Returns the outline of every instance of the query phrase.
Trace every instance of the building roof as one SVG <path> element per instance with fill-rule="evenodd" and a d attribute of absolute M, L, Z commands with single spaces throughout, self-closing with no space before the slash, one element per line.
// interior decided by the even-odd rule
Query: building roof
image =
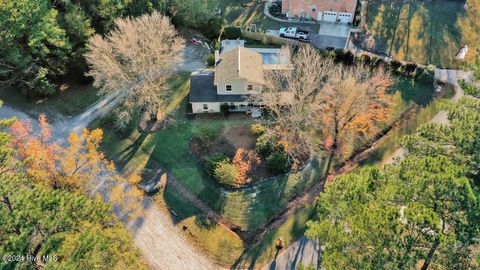
<path fill-rule="evenodd" d="M 202 71 L 204 72 L 196 72 L 192 73 L 190 87 L 189 102 L 226 102 L 224 103 L 233 102 L 244 102 L 248 100 L 248 95 L 218 95 L 216 87 L 214 84 L 214 72 Z"/>
<path fill-rule="evenodd" d="M 262 62 L 262 58 L 261 54 L 254 52 L 242 47 L 237 48 L 220 55 L 220 61 L 217 65 L 214 77 L 214 84 L 216 85 L 224 83 L 234 79 L 244 79 L 250 82 L 262 84 L 264 83 Z"/>
<path fill-rule="evenodd" d="M 311 10 L 312 5 L 316 5 L 316 12 L 327 11 L 331 10 L 339 12 L 345 12 L 354 13 L 357 5 L 357 0 L 285 0 L 282 6 L 283 12 L 288 12 L 290 7 L 294 12 L 299 12 L 303 11 L 306 12 Z"/>

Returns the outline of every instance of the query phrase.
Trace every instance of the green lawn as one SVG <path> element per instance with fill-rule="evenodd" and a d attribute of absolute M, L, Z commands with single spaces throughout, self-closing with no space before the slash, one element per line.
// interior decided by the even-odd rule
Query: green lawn
<path fill-rule="evenodd" d="M 217 184 L 204 170 L 187 150 L 188 140 L 202 128 L 209 127 L 220 133 L 225 127 L 242 125 L 252 123 L 251 119 L 221 119 L 189 120 L 178 117 L 174 125 L 160 132 L 145 136 L 135 131 L 126 139 L 119 137 L 117 133 L 109 129 L 105 130 L 105 142 L 102 146 L 107 154 L 119 165 L 123 167 L 125 172 L 131 172 L 143 167 L 148 168 L 152 161 L 156 161 L 172 173 L 174 177 L 213 209 L 228 219 L 245 229 L 252 229 L 261 225 L 277 212 L 281 210 L 290 199 L 318 181 L 319 164 L 314 163 L 311 170 L 304 174 L 297 173 L 275 181 L 270 181 L 259 184 L 254 187 L 235 191 L 226 190 Z M 178 112 L 185 112 L 185 107 L 181 106 Z"/>
<path fill-rule="evenodd" d="M 374 150 L 370 153 L 368 157 L 359 163 L 360 166 L 381 164 L 385 160 L 392 156 L 398 148 L 398 140 L 406 135 L 415 133 L 420 126 L 429 121 L 441 110 L 439 105 L 443 100 L 450 99 L 453 94 L 453 89 L 447 86 L 447 91 L 440 97 L 434 98 L 433 83 L 433 79 L 427 79 L 415 81 L 404 78 L 398 78 L 397 84 L 392 87 L 394 89 L 401 89 L 402 103 L 401 108 L 405 109 L 409 104 L 413 103 L 417 105 L 413 115 L 406 120 L 402 121 L 400 128 L 393 131 L 380 143 L 376 145 Z"/>
<path fill-rule="evenodd" d="M 387 51 L 400 60 L 413 61 L 424 64 L 433 64 L 448 67 L 457 67 L 460 63 L 453 58 L 461 46 L 466 45 L 470 46 L 469 57 L 473 56 L 475 49 L 480 43 L 480 21 L 478 17 L 480 13 L 480 0 L 469 0 L 469 8 L 467 13 L 464 8 L 464 1 L 438 0 L 427 0 L 423 1 L 413 0 L 404 1 L 392 0 L 369 1 L 368 12 L 368 27 L 371 32 L 387 45 Z"/>
<path fill-rule="evenodd" d="M 253 187 L 235 191 L 223 189 L 210 177 L 187 150 L 188 140 L 203 128 L 208 127 L 219 133 L 227 127 L 249 124 L 252 120 L 242 115 L 232 115 L 227 118 L 187 119 L 185 115 L 189 85 L 189 74 L 180 74 L 169 80 L 170 86 L 176 91 L 169 107 L 175 120 L 174 124 L 163 130 L 152 134 L 140 133 L 133 125 L 123 134 L 109 128 L 109 122 L 104 120 L 96 122 L 92 127 L 101 126 L 105 132 L 103 150 L 125 173 L 138 172 L 151 167 L 154 161 L 160 164 L 188 189 L 214 210 L 244 229 L 251 230 L 265 223 L 274 214 L 283 209 L 288 200 L 296 196 L 318 181 L 322 165 L 314 162 L 312 168 L 303 174 L 293 174 L 283 179 L 261 183 Z M 191 233 L 187 236 L 191 241 L 209 254 L 217 261 L 225 265 L 232 265 L 235 261 L 238 266 L 247 267 L 256 263 L 264 263 L 271 259 L 274 254 L 273 242 L 281 236 L 288 243 L 301 236 L 305 229 L 304 225 L 313 212 L 313 205 L 298 211 L 279 227 L 271 231 L 260 245 L 253 249 L 244 250 L 243 243 L 240 239 L 225 228 L 208 222 L 202 213 L 182 197 L 174 190 L 168 188 L 163 192 L 157 194 L 155 199 L 160 204 L 173 210 L 179 214 L 177 226 L 187 225 Z M 417 82 L 400 78 L 392 90 L 398 90 L 395 96 L 396 114 L 410 103 L 427 104 L 432 100 L 432 80 L 426 80 Z M 387 144 L 386 149 L 395 149 L 395 144 Z"/>
<path fill-rule="evenodd" d="M 18 88 L 12 87 L 0 90 L 0 99 L 4 101 L 6 104 L 18 107 L 24 111 L 28 111 L 34 113 L 44 113 L 48 116 L 55 117 L 56 114 L 60 114 L 66 116 L 74 116 L 82 112 L 95 102 L 100 98 L 97 94 L 97 90 L 90 84 L 81 84 L 72 83 L 60 85 L 60 93 L 51 97 L 43 98 L 36 98 L 28 99 Z"/>
<path fill-rule="evenodd" d="M 241 255 L 244 250 L 244 245 L 242 240 L 234 233 L 228 229 L 209 220 L 201 211 L 194 207 L 176 191 L 170 188 L 166 188 L 163 192 L 156 197 L 157 203 L 161 205 L 169 208 L 178 213 L 178 217 L 172 217 L 176 221 L 176 226 L 183 231 L 184 226 L 188 227 L 184 234 L 187 239 L 193 244 L 204 251 L 206 255 L 210 257 L 217 262 L 228 267 Z"/>

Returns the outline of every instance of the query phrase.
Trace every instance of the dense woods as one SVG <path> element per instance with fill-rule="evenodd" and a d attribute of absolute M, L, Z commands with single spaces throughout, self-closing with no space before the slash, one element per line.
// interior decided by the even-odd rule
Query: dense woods
<path fill-rule="evenodd" d="M 223 22 L 221 18 L 215 17 L 202 1 L 176 0 L 143 0 L 139 1 L 125 0 L 89 0 L 85 1 L 51 0 L 0 0 L 0 71 L 0 84 L 21 86 L 21 90 L 30 95 L 53 95 L 57 90 L 56 82 L 69 74 L 82 74 L 88 71 L 84 57 L 86 42 L 96 33 L 102 35 L 106 34 L 115 27 L 115 20 L 119 18 L 134 17 L 156 10 L 172 19 L 173 24 L 178 27 L 189 27 L 203 31 L 210 38 L 218 36 Z"/>

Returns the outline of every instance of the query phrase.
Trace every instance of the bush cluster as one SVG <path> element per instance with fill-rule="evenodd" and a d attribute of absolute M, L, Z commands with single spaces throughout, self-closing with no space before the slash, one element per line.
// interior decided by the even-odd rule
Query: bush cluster
<path fill-rule="evenodd" d="M 278 139 L 273 135 L 271 134 L 266 133 L 257 138 L 256 145 L 256 150 L 258 154 L 265 158 L 269 156 L 272 152 L 275 152 L 284 151 L 284 149 L 283 145 L 279 143 Z"/>
<path fill-rule="evenodd" d="M 251 131 L 253 135 L 258 136 L 260 136 L 264 134 L 266 130 L 266 129 L 263 125 L 259 124 L 253 124 L 251 127 Z"/>
<path fill-rule="evenodd" d="M 352 52 L 341 49 L 326 48 L 326 50 L 322 50 L 321 53 L 325 56 L 334 59 L 334 61 L 338 63 L 342 63 L 346 65 L 352 65 L 356 61 L 364 63 L 373 67 L 377 67 L 381 65 L 385 65 L 393 72 L 401 75 L 410 76 L 415 78 L 420 77 L 424 75 L 433 75 L 434 69 L 430 66 L 426 68 L 418 65 L 414 63 L 403 63 L 397 60 L 393 60 L 387 64 L 383 59 L 376 56 L 372 56 L 365 54 L 359 56 L 355 56 Z"/>
<path fill-rule="evenodd" d="M 287 154 L 284 152 L 273 152 L 268 156 L 266 160 L 267 162 L 267 169 L 272 172 L 275 173 L 279 174 L 288 172 L 289 168 L 288 167 L 288 163 Z"/>
<path fill-rule="evenodd" d="M 213 174 L 216 167 L 218 163 L 223 162 L 229 162 L 229 158 L 223 153 L 217 153 L 207 158 L 206 163 L 206 167 L 209 172 Z"/>
<path fill-rule="evenodd" d="M 207 64 L 209 67 L 213 67 L 215 64 L 215 55 L 211 53 L 210 53 L 207 58 Z"/>
<path fill-rule="evenodd" d="M 224 26 L 223 38 L 226 39 L 237 39 L 242 38 L 242 32 L 240 27 L 232 26 L 226 26 L 225 28 Z"/>
<path fill-rule="evenodd" d="M 223 161 L 218 162 L 214 170 L 214 176 L 217 181 L 221 184 L 228 186 L 235 186 L 236 180 L 239 175 L 239 173 L 236 167 L 227 160 L 223 160 Z"/>
<path fill-rule="evenodd" d="M 252 132 L 254 130 L 263 134 L 257 138 L 256 147 L 256 152 L 266 159 L 267 169 L 271 172 L 275 174 L 279 174 L 286 173 L 290 169 L 290 165 L 288 162 L 288 156 L 284 149 L 284 147 L 278 140 L 275 136 L 271 134 L 265 133 L 265 128 L 261 125 L 252 127 Z"/>

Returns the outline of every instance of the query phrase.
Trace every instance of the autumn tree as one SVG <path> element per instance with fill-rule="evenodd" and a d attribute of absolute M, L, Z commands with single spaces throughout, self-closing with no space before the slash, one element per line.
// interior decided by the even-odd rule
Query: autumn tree
<path fill-rule="evenodd" d="M 268 129 L 284 142 L 285 149 L 290 156 L 296 157 L 308 155 L 320 144 L 324 145 L 321 150 L 326 150 L 329 154 L 327 169 L 328 172 L 334 159 L 339 157 L 344 150 L 352 148 L 354 136 L 365 136 L 376 132 L 377 124 L 387 119 L 390 104 L 386 89 L 394 83 L 391 74 L 381 67 L 373 70 L 369 67 L 361 64 L 350 66 L 339 64 L 334 64 L 331 59 L 323 58 L 318 51 L 311 47 L 304 46 L 293 56 L 291 68 L 287 68 L 273 71 L 267 71 L 265 87 L 261 93 L 254 94 L 254 100 L 264 106 L 270 114 L 263 120 Z"/>
<path fill-rule="evenodd" d="M 324 82 L 330 75 L 334 67 L 333 61 L 329 59 L 324 59 L 317 50 L 309 46 L 304 46 L 293 56 L 291 65 L 283 69 L 269 71 L 265 71 L 265 86 L 262 92 L 256 93 L 252 95 L 252 99 L 257 103 L 263 104 L 264 108 L 269 112 L 269 116 L 262 119 L 263 123 L 267 128 L 267 132 L 271 133 L 284 142 L 286 152 L 295 159 L 311 154 L 312 146 L 312 137 L 308 135 L 312 126 L 314 125 L 314 120 L 319 104 L 317 98 Z M 287 48 L 282 48 L 282 57 L 286 57 L 290 58 L 291 53 L 291 49 Z"/>
<path fill-rule="evenodd" d="M 54 189 L 47 185 L 48 181 L 40 183 L 36 180 L 32 181 L 30 167 L 33 158 L 48 158 L 46 154 L 33 155 L 26 157 L 17 153 L 16 143 L 11 142 L 18 139 L 5 131 L 13 126 L 16 119 L 0 119 L 0 255 L 28 255 L 39 258 L 43 256 L 50 256 L 51 261 L 21 259 L 13 260 L 0 259 L 0 269 L 56 269 L 147 269 L 140 259 L 139 251 L 134 247 L 130 236 L 114 216 L 109 205 L 98 199 L 92 199 L 82 194 L 77 190 L 71 190 L 58 188 Z M 42 161 L 38 161 L 39 165 L 34 167 L 35 174 L 45 177 L 52 173 L 40 173 L 39 169 L 47 170 L 51 168 Z M 40 140 L 48 138 L 46 123 L 43 116 L 41 122 Z M 30 152 L 47 151 L 38 146 L 39 142 L 35 142 L 34 147 Z M 21 147 L 20 151 L 28 150 Z"/>
<path fill-rule="evenodd" d="M 368 66 L 361 64 L 355 64 L 351 66 L 340 65 L 335 66 L 332 72 L 323 85 L 317 96 L 318 108 L 315 115 L 315 119 L 323 139 L 323 147 L 329 153 L 326 172 L 327 175 L 334 160 L 339 158 L 342 153 L 349 154 L 354 146 L 354 142 L 355 136 L 363 136 L 367 137 L 378 132 L 378 124 L 387 121 L 391 107 L 390 97 L 386 91 L 394 82 L 391 74 L 382 67 L 373 70 Z"/>
<path fill-rule="evenodd" d="M 11 125 L 12 146 L 17 150 L 16 156 L 22 161 L 26 173 L 33 181 L 45 184 L 55 189 L 65 189 L 73 191 L 81 191 L 92 197 L 101 191 L 110 190 L 113 204 L 128 205 L 129 212 L 136 216 L 142 208 L 138 203 L 131 203 L 140 201 L 143 194 L 136 186 L 141 179 L 138 175 L 133 175 L 126 179 L 120 176 L 117 172 L 114 163 L 109 161 L 99 149 L 103 134 L 101 128 L 90 131 L 85 128 L 80 136 L 74 133 L 69 135 L 66 147 L 51 139 L 51 130 L 45 115 L 40 115 L 39 120 L 39 131 L 34 134 L 31 124 L 28 120 L 17 121 Z"/>
<path fill-rule="evenodd" d="M 118 19 L 114 22 L 117 27 L 106 36 L 96 35 L 89 41 L 86 59 L 91 69 L 88 74 L 94 78 L 94 85 L 100 89 L 100 94 L 105 95 L 119 91 L 119 95 L 124 95 L 123 100 L 116 110 L 117 120 L 117 127 L 125 127 L 131 120 L 133 116 L 142 113 L 150 115 L 152 119 L 156 119 L 158 111 L 164 110 L 168 103 L 172 91 L 166 85 L 167 78 L 174 72 L 176 64 L 182 59 L 183 41 L 178 35 L 168 18 L 157 12 L 151 14 L 135 18 Z"/>
<path fill-rule="evenodd" d="M 445 157 L 430 157 L 424 158 L 408 157 L 399 164 L 381 169 L 377 167 L 364 169 L 359 172 L 341 176 L 329 183 L 319 197 L 317 207 L 317 216 L 315 220 L 308 223 L 307 236 L 317 239 L 326 248 L 322 253 L 322 267 L 329 269 L 422 269 L 473 269 L 479 266 L 475 259 L 479 233 L 479 198 L 462 168 L 451 162 Z"/>

